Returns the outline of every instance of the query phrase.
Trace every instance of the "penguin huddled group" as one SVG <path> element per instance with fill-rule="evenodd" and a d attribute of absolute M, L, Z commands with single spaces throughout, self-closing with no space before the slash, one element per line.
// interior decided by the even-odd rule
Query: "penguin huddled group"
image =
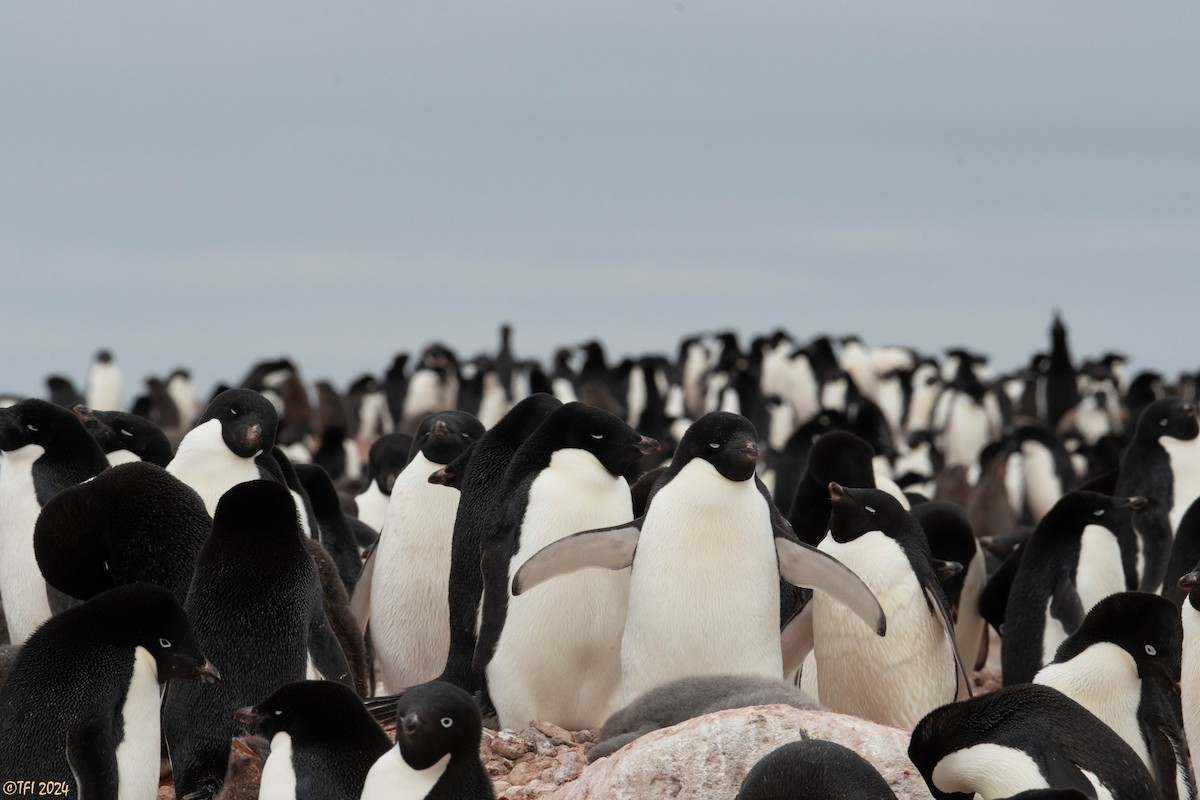
<path fill-rule="evenodd" d="M 870 347 L 856 336 L 798 341 L 781 329 L 742 345 L 731 331 L 685 337 L 674 355 L 646 354 L 611 364 L 600 341 L 558 349 L 549 365 L 517 358 L 508 325 L 496 351 L 467 360 L 438 342 L 340 390 L 323 380 L 310 387 L 290 359 L 266 360 L 201 403 L 185 370 L 152 379 L 125 411 L 115 357 L 100 350 L 81 393 L 61 374 L 47 381 L 50 399 L 22 399 L 0 409 L 0 591 L 12 660 L 0 683 L 0 777 L 57 787 L 70 798 L 152 798 L 167 777 L 178 798 L 235 797 L 236 754 L 248 737 L 262 737 L 261 798 L 494 798 L 479 750 L 484 723 L 522 731 L 534 720 L 600 733 L 592 759 L 614 756 L 645 733 L 720 709 L 770 703 L 838 712 L 912 732 L 908 754 L 934 797 L 1197 798 L 1191 748 L 1200 733 L 1200 379 L 1126 374 L 1126 359 L 1114 352 L 1076 367 L 1064 323 L 1054 318 L 1049 349 L 1012 374 L 992 375 L 985 356 L 958 347 L 937 358 L 902 347 Z M 737 798 L 811 797 L 892 798 L 894 789 L 863 754 L 800 734 L 747 771 Z"/>

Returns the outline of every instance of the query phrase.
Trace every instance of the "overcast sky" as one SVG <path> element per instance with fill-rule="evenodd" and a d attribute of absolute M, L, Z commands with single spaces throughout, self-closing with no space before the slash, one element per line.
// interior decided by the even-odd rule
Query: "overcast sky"
<path fill-rule="evenodd" d="M 1197 303 L 1200 298 L 1200 5 L 1195 3 L 1039 2 L 662 2 L 658 0 L 333 3 L 39 2 L 0 4 L 0 389 L 41 396 L 44 375 L 62 371 L 81 381 L 94 349 L 113 347 L 132 394 L 143 376 L 189 365 L 202 388 L 239 377 L 260 357 L 291 355 L 307 377 L 346 380 L 383 369 L 393 353 L 442 339 L 466 354 L 494 346 L 500 321 L 514 322 L 517 353 L 545 357 L 555 345 L 599 336 L 614 354 L 673 350 L 686 333 L 733 326 L 747 336 L 784 326 L 799 337 L 857 332 L 871 344 L 905 343 L 930 352 L 961 343 L 989 353 L 998 369 L 1013 367 L 1047 344 L 1051 313 L 1062 308 L 1077 356 L 1122 349 L 1139 365 L 1173 371 L 1200 367 Z"/>

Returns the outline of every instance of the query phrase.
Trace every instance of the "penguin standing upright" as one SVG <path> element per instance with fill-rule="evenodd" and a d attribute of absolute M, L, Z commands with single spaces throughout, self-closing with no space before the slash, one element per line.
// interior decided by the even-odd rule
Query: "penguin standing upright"
<path fill-rule="evenodd" d="M 121 372 L 109 350 L 101 349 L 95 355 L 88 372 L 86 383 L 86 403 L 93 408 L 104 411 L 113 411 L 121 409 L 121 393 L 122 387 Z"/>
<path fill-rule="evenodd" d="M 391 433 L 382 436 L 373 443 L 369 451 L 366 484 L 362 492 L 355 497 L 358 510 L 358 518 L 377 532 L 381 530 L 385 519 L 393 487 L 397 478 L 406 465 L 413 440 L 408 434 Z"/>
<path fill-rule="evenodd" d="M 429 415 L 418 426 L 409 463 L 396 480 L 383 530 L 372 554 L 370 597 L 371 636 L 386 685 L 395 691 L 436 678 L 447 663 L 450 625 L 448 603 L 452 532 L 460 495 L 454 488 L 430 483 L 429 475 L 449 463 L 484 434 L 482 423 L 464 412 L 450 411 Z"/>
<path fill-rule="evenodd" d="M 93 478 L 109 466 L 103 451 L 71 411 L 46 401 L 28 398 L 0 412 L 0 511 L 0 592 L 11 641 L 18 644 L 51 615 L 52 607 L 46 584 L 37 566 L 33 541 L 35 523 L 42 508 L 59 491 Z M 60 604 L 61 598 L 55 596 L 55 605 Z"/>
<path fill-rule="evenodd" d="M 210 692 L 200 692 L 187 685 L 172 687 L 164 699 L 163 726 L 172 762 L 176 796 L 215 791 L 225 776 L 231 737 L 238 731 L 233 712 L 270 694 L 283 684 L 319 676 L 350 684 L 349 667 L 323 611 L 321 588 L 316 566 L 303 546 L 292 498 L 286 487 L 271 481 L 253 481 L 235 485 L 218 501 L 212 532 L 198 555 L 194 575 L 185 606 L 197 639 L 207 654 L 223 667 L 223 684 Z"/>
<path fill-rule="evenodd" d="M 1076 373 L 1071 358 L 1066 328 L 1057 312 L 1051 328 L 1052 346 L 1049 357 L 1045 364 L 1045 372 L 1037 381 L 1037 396 L 1039 417 L 1052 429 L 1056 428 L 1063 416 L 1078 404 L 1080 397 Z"/>
<path fill-rule="evenodd" d="M 819 701 L 830 709 L 909 729 L 929 710 L 956 698 L 959 676 L 966 680 L 957 652 L 949 609 L 920 525 L 893 496 L 876 489 L 846 489 L 833 482 L 829 489 L 833 507 L 830 530 L 818 547 L 854 571 L 874 593 L 887 616 L 888 632 L 884 638 L 852 615 L 842 604 L 817 592 L 811 602 L 813 648 L 820 677 Z"/>
<path fill-rule="evenodd" d="M 180 605 L 167 590 L 143 583 L 110 590 L 49 620 L 27 639 L 0 690 L 0 774 L 51 785 L 66 784 L 74 797 L 153 797 L 157 789 L 160 759 L 159 686 L 172 677 L 214 683 L 220 674 L 205 658 Z M 89 780 L 88 792 L 75 791 L 71 765 Z"/>
<path fill-rule="evenodd" d="M 1128 589 L 1130 576 L 1122 559 L 1120 532 L 1128 529 L 1130 515 L 1146 505 L 1142 498 L 1114 498 L 1094 492 L 1078 491 L 1067 494 L 1045 515 L 1022 550 L 1021 561 L 1008 594 L 1001 654 L 1005 685 L 1031 681 L 1039 669 L 1050 660 L 1063 641 L 1081 625 L 1087 612 L 1105 596 Z"/>
<path fill-rule="evenodd" d="M 665 682 L 696 674 L 737 674 L 779 679 L 783 673 L 777 582 L 780 576 L 795 584 L 828 592 L 882 636 L 886 625 L 883 612 L 869 589 L 852 572 L 827 555 L 797 541 L 754 473 L 759 451 L 756 430 L 746 417 L 726 412 L 710 412 L 690 427 L 680 442 L 670 468 L 656 483 L 646 515 L 622 527 L 585 532 L 556 542 L 529 559 L 516 574 L 514 595 L 553 575 L 590 565 L 619 569 L 632 565 L 628 613 L 621 645 L 622 691 L 624 703 Z"/>
<path fill-rule="evenodd" d="M 520 447 L 506 471 L 497 528 L 484 547 L 481 564 L 484 592 L 475 666 L 485 670 L 489 691 L 504 727 L 524 726 L 531 719 L 544 719 L 574 730 L 596 726 L 620 704 L 620 644 L 628 597 L 629 575 L 624 572 L 585 572 L 567 577 L 526 596 L 512 597 L 509 590 L 516 570 L 534 553 L 554 541 L 581 530 L 626 523 L 633 516 L 630 489 L 622 474 L 639 458 L 657 451 L 658 443 L 640 435 L 615 415 L 580 403 L 570 403 L 553 412 Z"/>
<path fill-rule="evenodd" d="M 1149 502 L 1135 522 L 1138 538 L 1138 589 L 1156 593 L 1163 581 L 1174 534 L 1185 511 L 1200 494 L 1200 422 L 1195 405 L 1185 404 L 1177 398 L 1164 398 L 1148 405 L 1138 420 L 1134 436 L 1122 458 L 1115 493 L 1123 496 L 1142 495 Z"/>

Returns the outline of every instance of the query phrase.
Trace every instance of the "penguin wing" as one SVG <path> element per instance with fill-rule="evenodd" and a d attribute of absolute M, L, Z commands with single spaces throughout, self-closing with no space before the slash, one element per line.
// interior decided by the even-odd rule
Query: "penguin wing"
<path fill-rule="evenodd" d="M 378 539 L 365 556 L 359 576 L 352 593 L 349 606 L 352 614 L 357 622 L 361 633 L 365 633 L 370 617 L 370 603 L 371 591 Z"/>
<path fill-rule="evenodd" d="M 806 588 L 819 589 L 838 600 L 863 620 L 881 637 L 886 633 L 886 615 L 871 589 L 851 570 L 835 558 L 808 545 L 777 534 L 775 541 L 780 575 L 791 584 Z"/>
<path fill-rule="evenodd" d="M 323 679 L 339 682 L 356 689 L 347 657 L 330 624 L 324 608 L 320 586 L 316 585 L 314 592 L 313 601 L 310 607 L 307 652 L 313 666 Z"/>
<path fill-rule="evenodd" d="M 519 568 L 513 579 L 511 592 L 515 596 L 553 577 L 587 567 L 602 567 L 613 570 L 624 569 L 632 564 L 644 518 L 644 516 L 625 524 L 575 533 L 548 545 L 532 556 Z"/>
<path fill-rule="evenodd" d="M 1059 789 L 1074 789 L 1079 791 L 1089 798 L 1096 798 L 1096 791 L 1090 780 L 1083 773 L 1078 766 L 1069 760 L 1056 749 L 1048 747 L 1040 752 L 1045 780 L 1049 787 Z"/>
<path fill-rule="evenodd" d="M 1137 715 L 1140 732 L 1149 752 L 1151 773 L 1164 798 L 1176 798 L 1180 769 L 1184 771 L 1184 781 L 1191 792 L 1190 796 L 1195 796 L 1195 776 L 1191 766 L 1191 758 L 1183 728 L 1180 692 L 1171 676 L 1164 671 L 1158 675 L 1152 674 L 1142 679 L 1143 685 Z"/>
<path fill-rule="evenodd" d="M 781 645 L 784 666 L 783 675 L 788 676 L 801 667 L 814 646 L 813 618 L 812 603 L 810 602 L 788 620 L 781 633 Z"/>
<path fill-rule="evenodd" d="M 981 632 L 975 660 L 972 668 L 976 671 L 982 669 L 986 663 L 989 651 L 990 643 L 990 632 L 987 623 L 980 626 Z"/>
<path fill-rule="evenodd" d="M 113 740 L 112 722 L 99 717 L 90 717 L 70 727 L 66 735 L 66 755 L 77 789 L 77 795 L 80 800 L 117 800 L 119 778 L 116 757 L 116 744 Z"/>
<path fill-rule="evenodd" d="M 1076 631 L 1082 625 L 1085 615 L 1077 590 L 1068 573 L 1063 569 L 1059 574 L 1050 600 L 1049 609 L 1051 616 L 1062 623 L 1065 631 L 1069 635 Z"/>
<path fill-rule="evenodd" d="M 958 679 L 961 675 L 968 697 L 973 696 L 973 692 L 968 674 L 961 660 L 954 630 L 954 621 L 951 614 L 944 594 L 940 589 L 940 584 L 935 587 L 926 583 L 922 588 L 931 612 L 938 620 L 949 641 L 956 668 L 956 682 L 955 697 L 958 693 Z M 986 635 L 986 626 L 984 630 Z"/>

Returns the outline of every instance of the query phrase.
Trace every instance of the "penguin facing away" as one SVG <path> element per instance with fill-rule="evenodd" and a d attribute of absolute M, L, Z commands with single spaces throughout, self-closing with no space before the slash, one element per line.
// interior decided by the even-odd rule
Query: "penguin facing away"
<path fill-rule="evenodd" d="M 828 592 L 881 636 L 886 628 L 884 613 L 872 593 L 852 572 L 832 558 L 798 541 L 754 473 L 759 451 L 755 428 L 745 417 L 727 412 L 710 412 L 691 426 L 681 440 L 670 468 L 655 484 L 645 516 L 622 526 L 577 534 L 552 544 L 529 559 L 515 575 L 514 596 L 554 575 L 589 565 L 620 569 L 632 564 L 628 612 L 621 644 L 622 692 L 626 702 L 659 684 L 693 674 L 741 674 L 780 679 L 784 670 L 777 587 L 780 576 L 795 584 Z M 695 586 L 707 587 L 697 595 Z"/>
<path fill-rule="evenodd" d="M 1061 645 L 1053 661 L 1038 672 L 1033 682 L 1055 688 L 1088 709 L 1120 736 L 1137 753 L 1154 778 L 1164 799 L 1187 800 L 1195 797 L 1195 783 L 1184 727 L 1178 684 L 1181 672 L 1182 627 L 1176 606 L 1162 597 L 1139 592 L 1122 592 L 1104 598 L 1090 610 L 1082 625 Z"/>
<path fill-rule="evenodd" d="M 744 779 L 735 800 L 862 800 L 896 800 L 896 795 L 871 763 L 850 749 L 835 742 L 807 739 L 789 743 L 772 751 L 753 766 Z"/>
<path fill-rule="evenodd" d="M 627 607 L 629 576 L 625 572 L 591 571 L 560 580 L 536 593 L 517 597 L 509 594 L 515 572 L 535 551 L 579 530 L 626 523 L 632 516 L 631 493 L 623 474 L 639 457 L 657 452 L 658 443 L 639 434 L 613 414 L 579 403 L 569 403 L 550 414 L 517 450 L 505 474 L 496 528 L 484 546 L 481 563 L 485 591 L 474 667 L 485 670 L 489 692 L 504 726 L 523 726 L 531 719 L 549 720 L 572 730 L 596 726 L 620 705 L 620 643 Z M 545 659 L 546 652 L 558 652 L 559 658 Z"/>
<path fill-rule="evenodd" d="M 37 776 L 38 781 L 63 781 L 74 786 L 73 774 L 80 776 L 96 797 L 153 797 L 157 789 L 160 751 L 159 706 L 160 684 L 172 678 L 210 683 L 219 681 L 219 671 L 205 659 L 181 606 L 167 590 L 143 583 L 110 590 L 45 622 L 26 642 L 0 690 L 0 769 L 5 776 Z"/>
<path fill-rule="evenodd" d="M 367 711 L 355 693 L 344 685 L 330 681 L 303 681 L 284 685 L 257 705 L 240 709 L 236 714 L 237 721 L 268 738 L 271 743 L 270 752 L 262 771 L 260 797 L 266 800 L 286 797 L 295 800 L 359 800 L 368 772 L 377 759 L 391 748 L 391 740 Z"/>
<path fill-rule="evenodd" d="M 482 723 L 479 710 L 470 695 L 453 685 L 435 681 L 410 688 L 399 700 L 396 746 L 383 754 L 370 769 L 360 800 L 393 800 L 398 797 L 414 800 L 495 800 L 492 784 L 479 758 Z"/>

